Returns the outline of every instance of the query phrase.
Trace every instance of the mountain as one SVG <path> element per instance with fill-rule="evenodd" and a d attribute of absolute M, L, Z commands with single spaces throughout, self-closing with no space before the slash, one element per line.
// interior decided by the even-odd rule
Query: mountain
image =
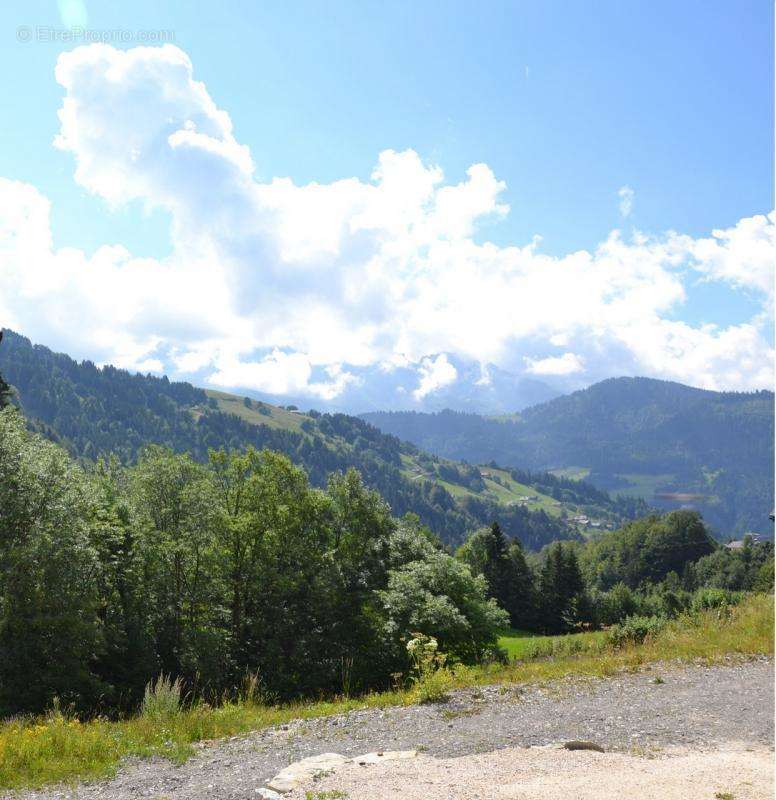
<path fill-rule="evenodd" d="M 699 509 L 717 534 L 725 538 L 749 531 L 772 534 L 768 516 L 773 507 L 774 483 L 774 393 L 767 391 L 750 393 L 716 392 L 648 378 L 615 378 L 508 416 L 490 418 L 447 411 L 435 414 L 407 413 L 369 413 L 362 417 L 381 429 L 444 457 L 482 462 L 492 459 L 503 465 L 519 465 L 536 470 L 549 470 L 560 476 L 582 478 L 616 495 L 638 495 L 657 507 L 691 506 Z"/>
<path fill-rule="evenodd" d="M 613 499 L 587 483 L 571 481 L 557 476 L 501 469 L 495 464 L 477 467 L 426 453 L 416 446 L 385 434 L 361 419 L 343 414 L 300 413 L 294 406 L 276 407 L 250 398 L 208 390 L 147 375 L 134 374 L 109 366 L 99 368 L 88 360 L 80 363 L 7 330 L 0 348 L 0 373 L 14 388 L 18 402 L 33 429 L 60 443 L 75 456 L 88 461 L 112 453 L 125 463 L 134 461 L 145 446 L 154 442 L 205 461 L 209 449 L 267 448 L 282 452 L 306 469 L 314 486 L 324 486 L 331 472 L 355 467 L 369 486 L 379 491 L 398 516 L 412 511 L 450 545 L 458 543 L 472 530 L 498 519 L 507 534 L 518 537 L 529 549 L 538 549 L 554 539 L 579 538 L 588 529 L 570 517 L 588 517 L 601 527 L 610 527 L 644 512 L 646 507 L 629 499 Z"/>
<path fill-rule="evenodd" d="M 448 408 L 480 414 L 501 414 L 514 412 L 559 396 L 562 392 L 549 383 L 529 375 L 512 373 L 491 364 L 485 365 L 447 353 L 439 353 L 424 359 L 429 370 L 431 364 L 443 364 L 448 383 L 441 380 L 428 392 L 421 391 L 418 364 L 398 365 L 388 369 L 381 365 L 347 368 L 351 379 L 333 399 L 316 398 L 314 402 L 320 411 L 356 413 L 386 409 L 434 412 Z M 309 396 L 275 395 L 246 388 L 234 391 L 273 404 L 308 406 L 312 402 Z M 311 379 L 324 381 L 328 380 L 326 372 L 318 368 Z M 204 371 L 200 377 L 205 384 L 209 375 Z"/>

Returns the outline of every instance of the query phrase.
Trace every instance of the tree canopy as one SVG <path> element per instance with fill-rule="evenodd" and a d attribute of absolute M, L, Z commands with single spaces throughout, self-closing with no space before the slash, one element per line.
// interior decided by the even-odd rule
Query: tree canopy
<path fill-rule="evenodd" d="M 28 431 L 17 409 L 0 411 L 0 714 L 45 710 L 56 697 L 82 711 L 125 707 L 137 702 L 146 683 L 159 673 L 182 677 L 190 691 L 214 697 L 239 685 L 247 674 L 259 675 L 266 693 L 281 698 L 341 690 L 345 665 L 352 690 L 386 685 L 391 674 L 409 669 L 405 643 L 415 630 L 433 633 L 452 658 L 472 663 L 495 644 L 497 630 L 508 617 L 486 594 L 485 581 L 444 551 L 414 516 L 397 523 L 384 499 L 365 486 L 355 470 L 332 475 L 325 489 L 312 488 L 304 471 L 283 455 L 269 451 L 213 452 L 207 465 L 157 446 L 146 449 L 135 466 L 124 467 L 114 458 L 88 470 L 76 465 L 61 448 Z"/>

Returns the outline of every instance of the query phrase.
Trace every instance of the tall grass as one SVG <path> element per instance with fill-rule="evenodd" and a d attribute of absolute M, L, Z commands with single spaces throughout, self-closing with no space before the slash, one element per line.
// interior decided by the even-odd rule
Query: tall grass
<path fill-rule="evenodd" d="M 338 698 L 328 701 L 271 706 L 263 703 L 255 679 L 233 700 L 215 708 L 200 703 L 181 704 L 180 686 L 168 680 L 149 687 L 143 713 L 126 721 L 113 722 L 101 719 L 83 722 L 57 711 L 37 719 L 13 719 L 0 725 L 0 789 L 35 787 L 54 782 L 99 778 L 113 773 L 124 756 L 163 756 L 179 763 L 191 755 L 193 742 L 258 730 L 294 719 L 330 716 L 358 708 L 411 704 L 416 699 L 413 689 L 371 694 L 358 698 Z M 773 654 L 773 597 L 757 595 L 732 608 L 709 610 L 675 619 L 642 643 L 616 648 L 600 645 L 574 653 L 553 652 L 505 666 L 459 667 L 449 673 L 450 686 L 463 687 L 489 683 L 542 682 L 569 676 L 604 676 L 655 661 L 713 661 L 732 655 Z"/>
<path fill-rule="evenodd" d="M 167 720 L 180 713 L 182 700 L 182 681 L 179 677 L 174 679 L 169 676 L 162 674 L 154 681 L 149 682 L 145 688 L 140 714 L 145 717 L 157 720 Z"/>

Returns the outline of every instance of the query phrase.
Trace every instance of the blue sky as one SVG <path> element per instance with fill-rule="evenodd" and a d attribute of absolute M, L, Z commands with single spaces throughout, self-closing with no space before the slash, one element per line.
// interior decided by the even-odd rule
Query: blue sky
<path fill-rule="evenodd" d="M 176 212 L 169 201 L 146 189 L 109 200 L 93 179 L 74 180 L 74 168 L 85 155 L 78 144 L 58 149 L 51 145 L 62 126 L 57 114 L 66 92 L 53 76 L 58 57 L 75 45 L 40 41 L 38 26 L 61 29 L 74 21 L 94 31 L 170 31 L 215 105 L 230 116 L 235 141 L 249 149 L 257 184 L 288 176 L 296 186 L 355 178 L 367 184 L 381 152 L 414 150 L 424 165 L 442 168 L 446 185 L 465 181 L 468 167 L 482 162 L 504 186 L 497 199 L 509 213 L 483 213 L 469 235 L 473 243 L 524 247 L 539 235 L 541 254 L 561 259 L 581 249 L 592 253 L 615 230 L 663 238 L 669 230 L 698 241 L 773 209 L 773 8 L 766 1 L 706 2 L 361 2 L 87 3 L 5 2 L 0 13 L 6 43 L 0 50 L 0 67 L 5 78 L 0 176 L 30 185 L 51 202 L 50 221 L 54 249 L 77 248 L 90 257 L 102 244 L 122 244 L 135 257 L 174 259 L 182 246 L 170 235 Z M 683 273 L 684 298 L 667 296 L 656 311 L 660 318 L 698 328 L 711 323 L 723 328 L 747 324 L 770 308 L 762 280 L 750 282 L 717 265 Z M 483 356 L 511 369 L 571 352 L 589 366 L 575 374 L 581 384 L 606 375 L 602 363 L 591 368 L 595 350 L 603 361 L 605 348 L 589 345 L 581 356 L 568 342 L 577 325 L 562 344 L 529 353 L 524 344 L 546 335 L 563 341 L 562 331 L 503 332 L 501 346 Z M 400 354 L 408 336 L 349 362 L 340 353 L 308 359 L 313 370 L 373 365 L 404 355 L 415 364 L 442 351 L 477 358 L 443 337 L 430 336 Z M 751 358 L 756 381 L 708 364 L 687 363 L 687 381 L 702 384 L 761 383 L 772 358 L 772 325 L 758 322 L 765 350 Z M 181 335 L 164 342 L 145 329 L 146 342 L 156 343 L 134 359 L 180 372 L 171 353 L 186 350 Z M 653 353 L 613 362 L 627 370 L 679 377 Z M 273 350 L 272 341 L 252 328 L 254 348 L 234 357 L 251 364 Z M 80 355 L 119 356 L 89 337 L 72 343 Z M 631 213 L 621 214 L 619 191 L 626 186 L 632 193 Z M 285 354 L 305 350 L 288 335 L 277 344 Z M 728 256 L 748 275 L 749 251 Z M 17 41 L 20 25 L 32 30 L 30 42 Z M 633 340 L 612 329 L 618 348 Z M 33 332 L 54 333 L 53 328 L 32 323 Z M 772 237 L 772 222 L 758 236 Z M 111 41 L 118 50 L 134 46 Z"/>

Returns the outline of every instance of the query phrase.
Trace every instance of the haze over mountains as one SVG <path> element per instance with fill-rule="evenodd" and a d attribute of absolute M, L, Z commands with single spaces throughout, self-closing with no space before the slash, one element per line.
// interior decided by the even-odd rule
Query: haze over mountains
<path fill-rule="evenodd" d="M 308 394 L 262 392 L 250 387 L 229 387 L 227 391 L 248 395 L 272 404 L 293 404 L 306 408 L 312 405 L 321 410 L 353 414 L 381 410 L 440 411 L 448 408 L 482 414 L 500 414 L 511 413 L 554 398 L 579 386 L 565 376 L 536 376 L 527 371 L 515 372 L 504 370 L 493 364 L 481 365 L 478 361 L 447 353 L 438 353 L 423 359 L 419 364 L 376 365 L 361 367 L 348 366 L 348 379 L 338 384 L 336 393 L 329 394 L 325 391 L 314 397 Z M 332 378 L 319 368 L 310 378 L 322 387 Z M 199 377 L 205 386 L 212 375 L 204 369 Z"/>

